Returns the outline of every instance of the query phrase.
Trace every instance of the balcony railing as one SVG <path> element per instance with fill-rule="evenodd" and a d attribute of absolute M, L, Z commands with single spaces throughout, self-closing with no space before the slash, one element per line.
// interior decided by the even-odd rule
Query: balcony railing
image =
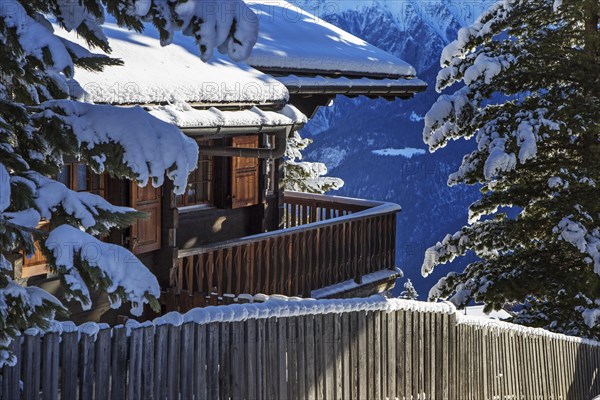
<path fill-rule="evenodd" d="M 259 293 L 309 297 L 314 290 L 350 280 L 360 283 L 362 276 L 378 271 L 395 269 L 396 214 L 401 208 L 395 204 L 361 200 L 339 197 L 288 192 L 284 196 L 284 229 L 200 247 L 180 250 L 178 264 L 173 274 L 174 286 L 167 294 L 179 296 L 177 303 L 180 311 L 194 307 L 231 302 L 242 294 L 255 294 Z"/>

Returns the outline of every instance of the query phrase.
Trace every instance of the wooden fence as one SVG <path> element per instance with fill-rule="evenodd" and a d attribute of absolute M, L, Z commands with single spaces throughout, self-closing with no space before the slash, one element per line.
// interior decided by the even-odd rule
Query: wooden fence
<path fill-rule="evenodd" d="M 463 319 L 451 306 L 372 298 L 367 300 L 269 301 L 261 305 L 252 304 L 195 309 L 178 321 L 191 319 L 197 322 L 119 327 L 88 333 L 82 332 L 48 333 L 44 335 L 25 335 L 12 346 L 19 356 L 19 364 L 2 370 L 2 399 L 257 399 L 513 399 L 589 399 L 600 392 L 598 377 L 600 350 L 598 344 L 537 330 L 523 329 L 507 324 L 490 325 Z"/>
<path fill-rule="evenodd" d="M 360 200 L 339 197 L 286 192 L 284 197 L 285 215 L 285 229 L 179 251 L 174 286 L 164 296 L 163 300 L 168 312 L 175 309 L 186 311 L 194 307 L 222 304 L 245 293 L 260 293 L 310 297 L 312 291 L 349 280 L 361 283 L 361 276 L 383 270 L 395 270 L 396 236 L 396 214 L 401 208 L 395 204 Z"/>

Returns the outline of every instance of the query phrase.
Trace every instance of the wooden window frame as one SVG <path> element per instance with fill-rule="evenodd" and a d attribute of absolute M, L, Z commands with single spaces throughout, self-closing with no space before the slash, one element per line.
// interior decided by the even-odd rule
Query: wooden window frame
<path fill-rule="evenodd" d="M 213 206 L 215 203 L 215 161 L 213 156 L 199 155 L 198 160 L 197 169 L 192 172 L 188 178 L 188 181 L 185 194 L 176 197 L 176 207 L 181 208 L 200 206 Z M 200 196 L 201 192 L 200 193 L 196 187 L 195 198 L 190 201 L 188 191 L 192 186 L 196 186 L 205 184 L 207 189 L 203 196 Z M 198 143 L 203 146 L 209 146 L 213 141 L 204 141 Z"/>
<path fill-rule="evenodd" d="M 106 174 L 97 174 L 90 169 L 85 163 L 79 162 L 70 162 L 63 165 L 69 168 L 69 174 L 67 183 L 59 181 L 64 184 L 70 189 L 77 192 L 89 192 L 98 195 L 103 198 L 106 198 Z M 82 167 L 86 168 L 86 188 L 82 190 L 79 189 L 79 178 L 78 169 Z M 100 187 L 92 187 L 90 188 L 94 175 L 99 176 Z M 60 177 L 56 177 L 57 181 Z"/>

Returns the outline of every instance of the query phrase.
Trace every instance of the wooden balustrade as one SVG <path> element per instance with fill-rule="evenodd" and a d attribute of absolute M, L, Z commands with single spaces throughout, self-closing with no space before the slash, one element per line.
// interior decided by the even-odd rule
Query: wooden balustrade
<path fill-rule="evenodd" d="M 285 192 L 283 198 L 283 203 L 284 227 L 289 228 L 346 216 L 358 212 L 377 206 L 371 202 L 367 202 L 360 200 L 331 196 L 322 196 L 293 192 Z"/>
<path fill-rule="evenodd" d="M 309 297 L 313 290 L 350 280 L 360 283 L 363 275 L 395 267 L 396 214 L 400 207 L 390 203 L 373 202 L 339 197 L 293 193 L 286 193 L 284 197 L 285 217 L 285 229 L 215 244 L 179 251 L 179 261 L 174 275 L 175 285 L 168 295 L 176 294 L 181 298 L 177 301 L 179 310 L 200 306 L 227 303 L 241 294 L 255 294 L 259 293 Z"/>

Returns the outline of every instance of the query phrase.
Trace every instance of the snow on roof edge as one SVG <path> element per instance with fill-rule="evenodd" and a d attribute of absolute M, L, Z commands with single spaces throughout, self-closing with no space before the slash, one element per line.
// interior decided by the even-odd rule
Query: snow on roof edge
<path fill-rule="evenodd" d="M 326 298 L 333 295 L 339 294 L 371 284 L 376 282 L 395 277 L 400 277 L 404 274 L 398 267 L 393 270 L 387 269 L 374 272 L 361 277 L 361 283 L 356 283 L 355 279 L 352 279 L 311 291 L 311 297 L 317 299 Z"/>
<path fill-rule="evenodd" d="M 362 78 L 353 78 L 344 76 L 336 77 L 325 77 L 321 75 L 311 76 L 300 76 L 293 74 L 285 76 L 276 76 L 275 79 L 282 83 L 287 87 L 296 87 L 301 88 L 306 86 L 313 87 L 343 87 L 388 88 L 407 88 L 407 91 L 421 91 L 426 89 L 427 83 L 418 78 L 400 78 L 390 79 L 392 78 L 377 79 L 364 77 Z"/>
<path fill-rule="evenodd" d="M 234 111 L 222 111 L 214 107 L 212 107 L 207 110 L 199 110 L 186 103 L 179 103 L 160 106 L 156 106 L 148 107 L 149 113 L 155 117 L 169 123 L 173 124 L 182 129 L 191 128 L 232 127 L 255 126 L 284 126 L 300 124 L 305 124 L 308 119 L 302 112 L 292 105 L 288 104 L 278 111 L 263 111 L 259 107 L 255 106 L 250 109 Z"/>

